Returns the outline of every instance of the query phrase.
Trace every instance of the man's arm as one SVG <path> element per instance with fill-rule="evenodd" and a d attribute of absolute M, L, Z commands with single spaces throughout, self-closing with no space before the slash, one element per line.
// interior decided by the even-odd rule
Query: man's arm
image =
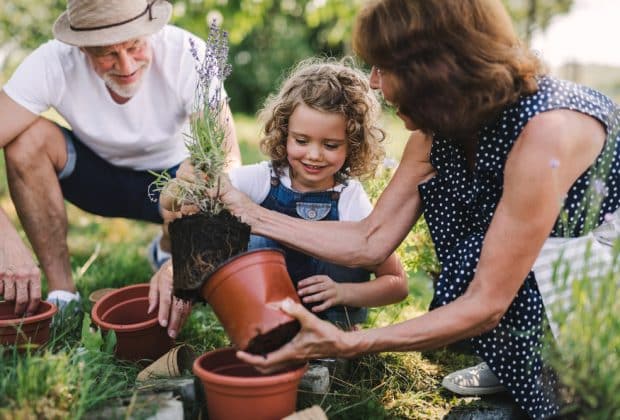
<path fill-rule="evenodd" d="M 32 254 L 21 239 L 2 208 L 0 208 L 0 248 L 0 293 L 7 301 L 16 301 L 15 314 L 20 315 L 25 312 L 30 315 L 35 312 L 41 299 L 40 271 L 33 259 Z"/>
<path fill-rule="evenodd" d="M 0 207 L 0 260 L 0 294 L 8 301 L 16 301 L 15 313 L 18 314 L 34 312 L 39 304 L 41 296 L 40 271 L 35 262 L 30 251 L 21 239 L 18 233 L 3 210 Z M 36 120 L 37 116 L 12 100 L 4 91 L 0 91 L 0 147 L 4 148 L 31 124 Z"/>
<path fill-rule="evenodd" d="M 11 99 L 4 91 L 0 91 L 0 148 L 4 148 L 8 144 L 27 128 L 31 124 L 36 120 L 37 116 Z"/>

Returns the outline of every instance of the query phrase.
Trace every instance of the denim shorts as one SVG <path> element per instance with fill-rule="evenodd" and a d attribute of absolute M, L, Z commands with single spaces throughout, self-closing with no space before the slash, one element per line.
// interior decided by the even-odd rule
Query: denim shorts
<path fill-rule="evenodd" d="M 159 193 L 152 193 L 151 183 L 155 180 L 155 176 L 146 171 L 141 171 L 115 166 L 101 158 L 79 140 L 71 130 L 59 126 L 65 137 L 67 149 L 67 162 L 64 168 L 58 173 L 58 177 L 64 198 L 81 209 L 93 214 L 108 217 L 119 217 L 145 221 L 162 224 L 162 219 L 159 209 Z M 179 165 L 169 168 L 154 168 L 153 172 L 161 172 L 165 169 L 171 176 L 175 176 Z"/>

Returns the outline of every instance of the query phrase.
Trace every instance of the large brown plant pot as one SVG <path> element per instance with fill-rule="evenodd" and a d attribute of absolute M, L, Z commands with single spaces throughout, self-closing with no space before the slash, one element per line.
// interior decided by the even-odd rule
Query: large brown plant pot
<path fill-rule="evenodd" d="M 247 419 L 260 420 L 270 420 L 281 419 L 295 412 L 298 386 L 307 366 L 305 365 L 274 374 L 266 375 L 261 374 L 251 366 L 239 360 L 235 355 L 235 349 L 225 348 L 206 353 L 201 356 L 194 362 L 193 371 L 203 383 L 209 420 Z"/>
<path fill-rule="evenodd" d="M 201 295 L 210 304 L 233 344 L 238 348 L 256 354 L 265 354 L 277 349 L 293 338 L 301 327 L 297 320 L 280 310 L 276 303 L 288 298 L 300 303 L 299 298 L 287 271 L 283 252 L 275 249 L 259 249 L 249 251 L 232 258 L 215 271 L 202 288 Z"/>
<path fill-rule="evenodd" d="M 114 331 L 116 335 L 115 355 L 120 359 L 131 361 L 156 360 L 173 347 L 174 340 L 169 337 L 165 328 L 161 327 L 158 322 L 156 310 L 147 315 L 149 284 L 138 284 L 121 288 L 108 293 L 95 303 L 91 311 L 92 321 L 104 331 Z"/>
<path fill-rule="evenodd" d="M 16 303 L 12 302 L 2 301 L 0 304 L 0 345 L 16 345 L 19 350 L 24 350 L 28 345 L 41 346 L 48 342 L 50 334 L 50 327 L 52 318 L 57 311 L 56 305 L 45 301 L 41 301 L 34 315 L 23 317 L 16 317 L 14 313 Z"/>
<path fill-rule="evenodd" d="M 188 300 L 196 300 L 199 296 L 199 291 L 201 287 L 209 277 L 223 262 L 236 255 L 247 250 L 250 236 L 250 226 L 242 222 L 228 211 L 224 210 L 217 214 L 211 215 L 199 213 L 179 218 L 170 223 L 169 228 L 171 243 L 173 271 L 173 284 L 175 296 Z"/>

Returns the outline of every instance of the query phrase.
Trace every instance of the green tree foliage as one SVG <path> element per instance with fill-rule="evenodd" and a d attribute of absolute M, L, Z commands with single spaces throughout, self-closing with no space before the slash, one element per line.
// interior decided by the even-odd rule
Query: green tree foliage
<path fill-rule="evenodd" d="M 178 0 L 174 2 L 175 23 L 203 37 L 210 19 L 222 20 L 224 28 L 229 31 L 231 60 L 233 72 L 228 81 L 227 88 L 231 98 L 231 107 L 236 112 L 254 113 L 269 93 L 274 91 L 284 72 L 296 62 L 311 55 L 331 55 L 340 56 L 346 53 L 354 16 L 362 1 L 358 0 Z"/>
<path fill-rule="evenodd" d="M 38 1 L 28 0 L 8 0 L 2 2 L 0 13 L 0 48 L 6 44 L 11 42 L 25 49 L 32 49 L 51 37 L 51 28 L 53 23 L 57 17 L 65 8 L 66 0 L 42 0 Z"/>
<path fill-rule="evenodd" d="M 174 7 L 173 23 L 203 37 L 207 36 L 209 23 L 213 19 L 217 19 L 230 34 L 230 59 L 234 70 L 228 81 L 227 86 L 233 111 L 238 112 L 254 113 L 266 97 L 284 76 L 283 72 L 301 59 L 314 55 L 328 55 L 341 56 L 349 53 L 351 30 L 355 14 L 365 0 L 172 0 Z M 11 0 L 2 2 L 0 13 L 0 73 L 6 78 L 24 53 L 51 37 L 51 25 L 65 7 L 67 0 Z M 574 0 L 503 0 L 508 7 L 522 35 L 528 37 L 534 29 L 545 29 L 555 14 L 569 12 Z M 13 60 L 2 60 L 11 52 Z"/>
<path fill-rule="evenodd" d="M 518 30 L 525 40 L 529 42 L 534 31 L 540 30 L 545 31 L 550 23 L 552 18 L 557 15 L 568 13 L 574 4 L 574 0 L 502 0 L 508 9 Z"/>

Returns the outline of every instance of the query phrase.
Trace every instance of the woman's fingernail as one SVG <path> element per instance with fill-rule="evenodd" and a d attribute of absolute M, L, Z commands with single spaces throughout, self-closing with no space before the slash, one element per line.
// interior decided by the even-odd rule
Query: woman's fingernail
<path fill-rule="evenodd" d="M 166 319 L 162 319 L 161 321 L 160 319 L 160 324 L 162 327 L 166 327 L 168 325 L 168 321 Z"/>
<path fill-rule="evenodd" d="M 175 337 L 176 339 L 177 333 L 175 330 L 169 330 L 168 334 L 169 334 L 170 337 L 174 339 Z"/>

